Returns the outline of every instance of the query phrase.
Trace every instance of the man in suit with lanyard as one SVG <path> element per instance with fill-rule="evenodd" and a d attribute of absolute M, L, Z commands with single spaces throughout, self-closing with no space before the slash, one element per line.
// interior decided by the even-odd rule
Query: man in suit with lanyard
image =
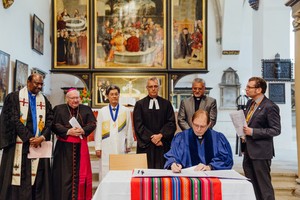
<path fill-rule="evenodd" d="M 195 78 L 192 83 L 192 88 L 193 96 L 190 97 L 181 101 L 180 107 L 178 113 L 178 124 L 182 131 L 186 130 L 192 127 L 192 117 L 195 112 L 200 109 L 208 112 L 210 118 L 211 124 L 209 128 L 211 128 L 216 124 L 217 116 L 217 106 L 216 99 L 206 96 L 205 93 L 206 88 L 205 87 L 205 82 L 203 79 L 199 78 Z"/>
<path fill-rule="evenodd" d="M 248 81 L 246 88 L 246 95 L 252 99 L 248 101 L 245 114 L 247 125 L 243 128 L 245 136 L 242 140 L 242 152 L 244 153 L 243 166 L 244 171 L 247 178 L 251 179 L 257 200 L 275 200 L 274 190 L 271 181 L 270 169 L 271 167 L 271 160 L 275 154 L 274 151 L 273 137 L 277 136 L 281 133 L 280 114 L 279 107 L 264 95 L 267 87 L 266 81 L 259 77 L 251 77 Z"/>

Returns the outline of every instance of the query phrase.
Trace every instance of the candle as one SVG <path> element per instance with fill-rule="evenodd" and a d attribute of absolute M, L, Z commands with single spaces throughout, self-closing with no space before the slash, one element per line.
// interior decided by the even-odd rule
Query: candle
<path fill-rule="evenodd" d="M 173 94 L 174 93 L 173 80 L 172 78 L 171 80 L 171 94 Z"/>

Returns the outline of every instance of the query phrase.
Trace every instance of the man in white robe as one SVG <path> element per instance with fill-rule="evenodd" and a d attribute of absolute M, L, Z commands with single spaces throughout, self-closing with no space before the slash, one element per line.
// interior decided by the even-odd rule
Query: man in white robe
<path fill-rule="evenodd" d="M 98 116 L 97 123 L 97 127 L 95 135 L 95 148 L 97 157 L 101 158 L 100 161 L 100 169 L 99 176 L 100 180 L 106 175 L 109 170 L 109 154 L 124 154 L 129 152 L 131 148 L 133 141 L 133 129 L 131 119 L 130 110 L 127 108 L 119 104 L 120 88 L 117 86 L 112 85 L 107 88 L 106 93 L 107 97 L 109 101 L 109 105 L 104 107 L 99 111 Z"/>

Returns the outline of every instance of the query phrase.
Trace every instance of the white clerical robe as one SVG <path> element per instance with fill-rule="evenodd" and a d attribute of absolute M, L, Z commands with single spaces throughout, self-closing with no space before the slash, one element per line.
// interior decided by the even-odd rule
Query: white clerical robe
<path fill-rule="evenodd" d="M 130 148 L 132 145 L 134 140 L 133 137 L 133 128 L 131 120 L 130 110 L 123 106 L 119 105 L 119 109 L 117 117 L 114 122 L 109 109 L 109 106 L 106 106 L 99 110 L 97 122 L 97 127 L 95 137 L 95 150 L 102 150 L 102 155 L 100 161 L 100 169 L 99 176 L 101 180 L 106 174 L 109 170 L 109 154 L 125 154 L 126 148 Z M 112 111 L 115 116 L 116 111 Z"/>

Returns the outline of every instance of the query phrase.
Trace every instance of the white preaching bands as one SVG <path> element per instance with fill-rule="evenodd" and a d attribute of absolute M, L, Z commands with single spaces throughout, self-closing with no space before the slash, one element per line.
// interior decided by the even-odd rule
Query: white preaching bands
<path fill-rule="evenodd" d="M 153 109 L 153 106 L 155 102 L 155 106 L 156 110 L 159 110 L 159 106 L 158 102 L 156 98 L 152 98 L 154 99 L 150 99 L 149 105 L 149 109 Z"/>

